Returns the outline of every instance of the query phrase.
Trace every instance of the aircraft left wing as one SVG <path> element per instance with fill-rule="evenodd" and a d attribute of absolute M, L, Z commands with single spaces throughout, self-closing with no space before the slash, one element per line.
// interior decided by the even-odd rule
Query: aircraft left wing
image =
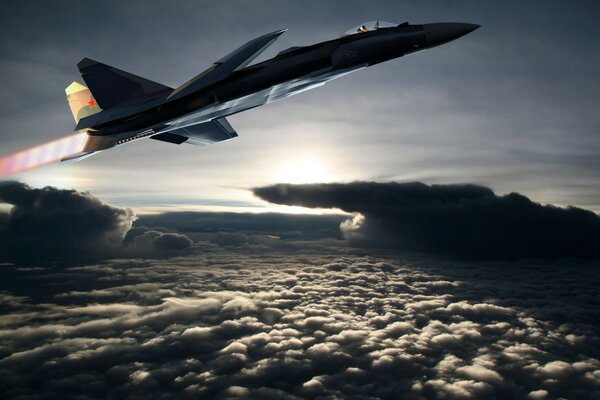
<path fill-rule="evenodd" d="M 177 98 L 206 87 L 223 79 L 235 72 L 244 68 L 268 47 L 283 33 L 288 29 L 282 29 L 256 38 L 248 42 L 219 60 L 213 63 L 213 65 L 203 72 L 174 90 L 169 96 L 169 98 Z"/>
<path fill-rule="evenodd" d="M 195 145 L 203 146 L 237 137 L 238 135 L 225 118 L 219 118 L 208 122 L 177 129 L 171 131 L 160 133 L 150 137 L 153 139 L 176 144 L 187 143 Z"/>

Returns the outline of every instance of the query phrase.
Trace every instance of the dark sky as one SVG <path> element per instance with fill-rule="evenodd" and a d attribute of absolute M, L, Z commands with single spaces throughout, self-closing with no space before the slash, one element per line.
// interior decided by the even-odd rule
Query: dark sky
<path fill-rule="evenodd" d="M 179 85 L 246 40 L 282 27 L 290 28 L 261 59 L 293 45 L 311 44 L 335 37 L 360 22 L 376 19 L 416 23 L 456 21 L 482 24 L 482 28 L 450 44 L 363 70 L 307 93 L 229 118 L 241 137 L 207 148 L 171 145 L 148 141 L 114 149 L 74 165 L 46 167 L 17 177 L 34 186 L 52 185 L 91 190 L 112 202 L 142 210 L 172 210 L 197 207 L 265 207 L 245 188 L 281 182 L 376 180 L 423 181 L 430 183 L 478 183 L 494 188 L 499 194 L 517 191 L 536 201 L 561 205 L 572 204 L 600 211 L 599 149 L 600 52 L 597 2 L 396 2 L 321 2 L 175 2 L 45 2 L 9 1 L 2 4 L 0 47 L 0 148 L 3 154 L 56 138 L 71 131 L 74 124 L 64 98 L 64 88 L 79 77 L 75 64 L 83 57 L 89 57 L 172 86 Z"/>

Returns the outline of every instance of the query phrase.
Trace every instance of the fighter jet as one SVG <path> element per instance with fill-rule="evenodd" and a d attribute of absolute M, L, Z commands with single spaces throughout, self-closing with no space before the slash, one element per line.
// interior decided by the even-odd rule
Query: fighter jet
<path fill-rule="evenodd" d="M 211 65 L 208 69 L 175 89 L 87 58 L 77 64 L 86 86 L 75 81 L 66 88 L 67 99 L 76 123 L 77 138 L 68 143 L 54 144 L 67 151 L 53 153 L 61 155 L 60 161 L 77 160 L 116 146 L 147 138 L 178 145 L 185 143 L 203 146 L 237 137 L 237 133 L 226 120 L 228 116 L 315 88 L 344 75 L 389 60 L 444 44 L 474 31 L 480 25 L 465 23 L 396 24 L 380 21 L 371 21 L 354 27 L 338 38 L 307 46 L 292 47 L 282 51 L 270 60 L 249 65 L 287 29 L 278 30 L 251 40 Z M 9 167 L 6 156 L 0 163 L 0 170 L 5 175 L 36 164 L 31 155 L 21 157 L 21 165 L 14 159 Z M 42 162 L 49 162 L 48 151 L 37 150 L 46 155 Z"/>

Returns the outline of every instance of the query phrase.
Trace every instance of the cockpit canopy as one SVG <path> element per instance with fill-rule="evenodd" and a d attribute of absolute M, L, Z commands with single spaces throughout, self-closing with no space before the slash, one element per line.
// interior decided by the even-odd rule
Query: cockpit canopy
<path fill-rule="evenodd" d="M 383 28 L 387 28 L 394 27 L 398 26 L 398 24 L 382 21 L 377 20 L 375 21 L 371 21 L 358 25 L 344 33 L 343 36 L 345 36 L 373 31 Z"/>

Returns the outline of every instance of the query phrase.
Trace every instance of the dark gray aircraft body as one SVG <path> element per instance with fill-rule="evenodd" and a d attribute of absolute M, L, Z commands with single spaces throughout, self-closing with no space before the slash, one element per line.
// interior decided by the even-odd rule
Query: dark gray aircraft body
<path fill-rule="evenodd" d="M 177 144 L 186 143 L 204 145 L 233 138 L 238 135 L 224 117 L 320 86 L 331 80 L 362 68 L 446 43 L 477 29 L 479 25 L 460 23 L 437 23 L 420 25 L 396 24 L 376 21 L 359 25 L 339 38 L 304 47 L 293 47 L 283 51 L 273 58 L 250 66 L 247 65 L 280 36 L 286 30 L 280 30 L 254 39 L 216 62 L 204 72 L 175 89 L 168 87 L 86 58 L 77 65 L 88 87 L 74 82 L 66 89 L 67 97 L 77 124 L 76 129 L 88 135 L 82 151 L 64 159 L 75 160 L 121 144 L 145 137 Z"/>

